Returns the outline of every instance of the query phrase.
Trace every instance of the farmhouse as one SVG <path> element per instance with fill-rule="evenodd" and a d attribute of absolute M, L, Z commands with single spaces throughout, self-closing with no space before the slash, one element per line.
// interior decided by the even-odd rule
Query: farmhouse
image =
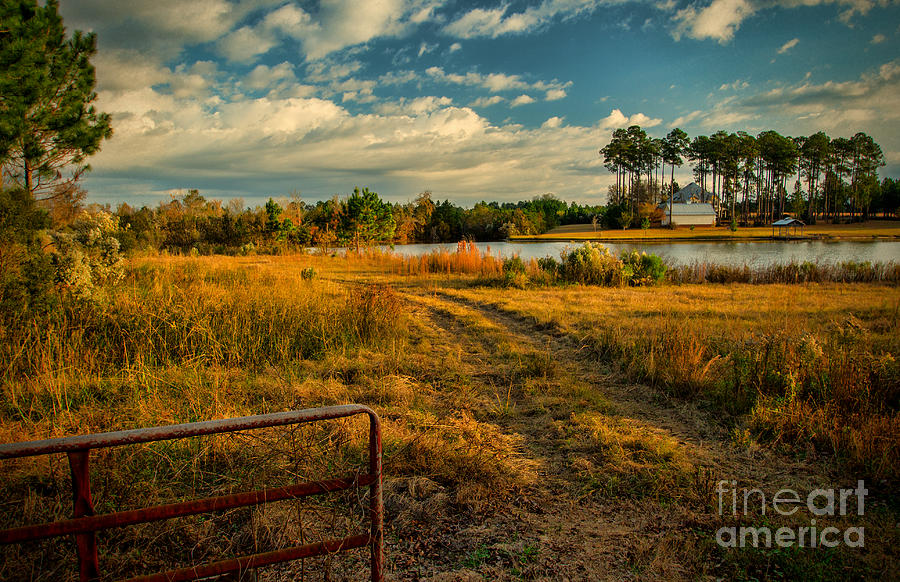
<path fill-rule="evenodd" d="M 676 203 L 672 205 L 671 212 L 667 204 L 663 206 L 663 213 L 662 226 L 669 226 L 671 213 L 671 223 L 673 227 L 686 226 L 714 226 L 716 223 L 716 213 L 711 204 L 707 203 Z"/>
<path fill-rule="evenodd" d="M 675 203 L 683 203 L 687 204 L 696 203 L 707 203 L 712 201 L 712 195 L 694 182 L 693 182 L 676 192 L 673 198 Z"/>

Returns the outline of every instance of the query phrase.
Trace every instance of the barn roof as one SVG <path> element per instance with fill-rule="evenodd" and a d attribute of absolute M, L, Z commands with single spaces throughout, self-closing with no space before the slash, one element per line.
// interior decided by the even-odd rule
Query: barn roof
<path fill-rule="evenodd" d="M 797 219 L 789 217 L 786 217 L 772 223 L 772 226 L 780 227 L 791 226 L 806 226 L 803 222 Z"/>

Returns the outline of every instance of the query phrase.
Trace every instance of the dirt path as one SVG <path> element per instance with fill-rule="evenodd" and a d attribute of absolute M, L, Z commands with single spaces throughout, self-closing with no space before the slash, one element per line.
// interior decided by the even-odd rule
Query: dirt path
<path fill-rule="evenodd" d="M 507 413 L 488 415 L 506 432 L 524 436 L 523 454 L 540 466 L 538 482 L 519 499 L 489 516 L 461 518 L 448 525 L 456 544 L 444 543 L 443 555 L 422 556 L 413 575 L 398 573 L 400 578 L 444 580 L 473 579 L 545 579 L 549 580 L 694 579 L 714 572 L 716 548 L 710 548 L 710 533 L 718 522 L 713 507 L 712 489 L 718 479 L 736 480 L 743 486 L 776 490 L 787 474 L 795 488 L 804 477 L 815 477 L 817 469 L 761 450 L 735 448 L 727 431 L 696 406 L 668 400 L 649 387 L 628 383 L 600 363 L 581 341 L 552 327 L 447 290 L 397 289 L 412 307 L 413 315 L 435 355 L 459 350 L 487 393 L 488 409 L 503 408 Z M 532 375 L 522 379 L 522 367 L 529 368 Z M 594 429 L 600 436 L 584 437 Z"/>

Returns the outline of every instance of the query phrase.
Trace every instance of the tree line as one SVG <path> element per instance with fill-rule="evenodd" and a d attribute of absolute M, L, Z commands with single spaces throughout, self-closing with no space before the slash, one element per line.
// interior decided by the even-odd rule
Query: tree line
<path fill-rule="evenodd" d="M 119 219 L 120 228 L 118 236 L 124 250 L 137 249 L 211 253 L 312 246 L 327 248 L 338 246 L 357 247 L 379 243 L 411 243 L 456 242 L 463 239 L 488 241 L 505 239 L 512 235 L 540 234 L 562 224 L 602 221 L 606 211 L 605 207 L 563 202 L 550 194 L 519 202 L 479 202 L 471 208 L 464 208 L 446 200 L 436 202 L 427 190 L 408 203 L 389 203 L 368 188 L 356 189 L 348 196 L 307 203 L 296 193 L 278 201 L 270 198 L 266 204 L 250 208 L 239 199 L 224 202 L 205 198 L 198 190 L 189 190 L 184 194 L 152 207 L 135 208 L 124 202 L 114 210 L 106 209 Z M 56 212 L 60 216 L 71 216 L 73 212 Z"/>
<path fill-rule="evenodd" d="M 720 222 L 736 222 L 742 224 L 765 224 L 789 214 L 813 223 L 817 220 L 865 220 L 875 213 L 896 214 L 898 205 L 892 190 L 893 182 L 886 184 L 878 181 L 878 168 L 885 165 L 883 149 L 868 135 L 860 131 L 850 138 L 831 138 L 821 131 L 809 136 L 789 137 L 768 129 L 755 136 L 743 131 L 732 133 L 719 131 L 710 136 L 700 135 L 692 139 L 681 129 L 675 128 L 663 138 L 652 138 L 638 125 L 615 130 L 610 142 L 600 150 L 605 167 L 616 175 L 616 183 L 609 188 L 609 203 L 624 205 L 634 220 L 638 220 L 641 204 L 659 204 L 669 201 L 677 190 L 673 171 L 689 160 L 692 166 L 694 179 L 709 196 Z"/>

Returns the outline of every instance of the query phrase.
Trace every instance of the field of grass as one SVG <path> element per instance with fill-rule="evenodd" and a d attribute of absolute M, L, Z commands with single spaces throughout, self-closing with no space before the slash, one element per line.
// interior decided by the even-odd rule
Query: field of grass
<path fill-rule="evenodd" d="M 400 580 L 645 579 L 848 579 L 889 577 L 898 571 L 897 468 L 900 461 L 900 329 L 900 290 L 895 284 L 666 284 L 647 287 L 503 286 L 503 263 L 466 250 L 413 259 L 377 254 L 366 257 L 150 257 L 130 259 L 126 278 L 90 303 L 66 302 L 39 317 L 7 316 L 0 334 L 0 441 L 8 442 L 355 402 L 375 407 L 384 420 L 386 536 L 389 575 Z M 109 450 L 94 459 L 94 497 L 99 512 L 347 473 L 365 460 L 365 422 L 343 421 L 292 431 L 271 431 Z M 361 525 L 364 501 L 348 494 L 118 530 L 100 536 L 105 573 L 121 577 L 343 534 Z M 872 490 L 866 513 L 850 525 L 866 527 L 866 548 L 723 549 L 715 544 L 715 531 L 732 518 L 716 514 L 714 486 L 722 478 L 767 491 L 854 485 L 860 477 Z M 65 459 L 45 458 L 3 464 L 0 528 L 66 517 L 71 503 Z M 0 548 L 0 580 L 64 580 L 77 578 L 68 541 Z M 363 551 L 266 570 L 266 579 L 366 579 Z M 741 516 L 739 523 L 803 523 L 802 518 L 755 515 Z M 827 516 L 819 524 L 848 525 Z M 300 274 L 311 267 L 317 275 L 310 280 Z"/>
<path fill-rule="evenodd" d="M 711 227 L 680 227 L 675 229 L 663 228 L 651 228 L 646 230 L 635 228 L 625 230 L 617 229 L 594 228 L 591 224 L 561 226 L 541 235 L 515 236 L 510 238 L 517 240 L 567 240 L 578 241 L 582 240 L 605 241 L 630 240 L 731 240 L 772 238 L 772 228 L 767 226 L 755 227 L 740 227 L 733 233 L 727 226 Z M 875 221 L 861 223 L 833 225 L 822 222 L 804 227 L 802 235 L 809 238 L 846 239 L 871 239 L 875 238 L 892 239 L 900 238 L 900 221 Z"/>

